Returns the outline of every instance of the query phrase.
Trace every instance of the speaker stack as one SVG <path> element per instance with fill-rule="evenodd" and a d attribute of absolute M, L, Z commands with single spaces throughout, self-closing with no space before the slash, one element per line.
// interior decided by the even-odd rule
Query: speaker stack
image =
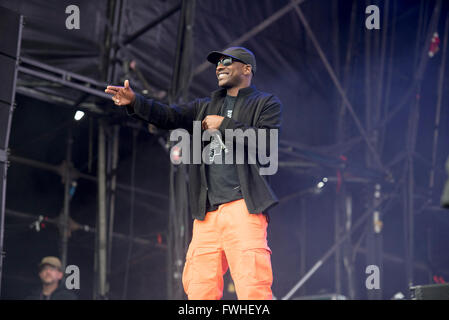
<path fill-rule="evenodd" d="M 449 283 L 444 283 L 442 284 L 420 285 L 411 287 L 410 289 L 412 298 L 412 300 L 449 300 Z"/>
<path fill-rule="evenodd" d="M 1 281 L 4 253 L 3 246 L 5 215 L 5 205 L 7 169 L 8 165 L 8 146 L 15 95 L 15 90 L 20 51 L 21 35 L 23 23 L 23 17 L 19 14 L 8 9 L 0 7 L 0 290 L 1 288 Z"/>

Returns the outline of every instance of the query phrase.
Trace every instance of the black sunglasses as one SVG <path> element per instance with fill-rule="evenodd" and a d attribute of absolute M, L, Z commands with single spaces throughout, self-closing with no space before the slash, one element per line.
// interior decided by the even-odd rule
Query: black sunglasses
<path fill-rule="evenodd" d="M 237 61 L 240 62 L 242 61 L 235 59 L 231 57 L 225 57 L 223 58 L 219 60 L 218 59 L 216 66 L 218 67 L 221 63 L 224 66 L 230 66 L 233 62 Z"/>

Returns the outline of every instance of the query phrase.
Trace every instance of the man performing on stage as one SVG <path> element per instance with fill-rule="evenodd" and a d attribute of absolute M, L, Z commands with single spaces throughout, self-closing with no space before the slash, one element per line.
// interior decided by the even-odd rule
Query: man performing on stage
<path fill-rule="evenodd" d="M 271 287 L 272 283 L 271 251 L 267 243 L 267 230 L 268 220 L 266 210 L 277 203 L 277 199 L 266 180 L 259 172 L 259 164 L 252 164 L 247 161 L 243 164 L 226 164 L 222 161 L 227 147 L 217 138 L 211 138 L 211 164 L 189 164 L 189 200 L 194 221 L 192 238 L 187 254 L 182 278 L 184 289 L 189 299 L 221 299 L 223 292 L 223 276 L 229 267 L 239 299 L 272 299 Z M 226 129 L 254 130 L 257 134 L 259 130 L 280 130 L 282 108 L 280 100 L 274 95 L 258 91 L 251 83 L 256 71 L 256 62 L 254 54 L 247 49 L 240 47 L 232 47 L 221 52 L 215 51 L 207 55 L 207 60 L 216 66 L 216 74 L 220 89 L 213 92 L 210 98 L 197 99 L 187 104 L 168 106 L 134 93 L 126 79 L 124 87 L 108 86 L 106 92 L 113 95 L 112 99 L 116 105 L 125 106 L 129 115 L 153 124 L 160 128 L 171 129 L 183 128 L 192 133 L 193 121 L 202 121 L 202 130 L 219 131 L 223 137 Z"/>

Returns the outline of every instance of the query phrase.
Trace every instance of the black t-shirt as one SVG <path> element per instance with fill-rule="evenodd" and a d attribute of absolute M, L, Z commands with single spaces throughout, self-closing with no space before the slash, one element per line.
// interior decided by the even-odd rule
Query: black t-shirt
<path fill-rule="evenodd" d="M 210 161 L 217 162 L 217 158 L 221 156 L 221 164 L 216 163 L 212 163 L 206 166 L 208 189 L 208 199 L 211 206 L 215 207 L 221 204 L 240 199 L 243 197 L 241 192 L 239 179 L 237 173 L 236 164 L 225 164 L 225 154 L 224 150 L 216 137 L 211 137 L 210 149 L 210 153 L 209 157 Z M 236 99 L 238 97 L 234 97 L 227 95 L 221 110 L 220 115 L 231 119 Z M 223 135 L 222 138 L 222 143 L 225 143 Z"/>

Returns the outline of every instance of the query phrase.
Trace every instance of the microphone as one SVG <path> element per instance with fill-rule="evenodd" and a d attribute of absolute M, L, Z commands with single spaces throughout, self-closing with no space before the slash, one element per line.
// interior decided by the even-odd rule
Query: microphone
<path fill-rule="evenodd" d="M 226 153 L 230 152 L 229 151 L 229 150 L 225 144 L 223 142 L 221 138 L 220 134 L 215 133 L 214 135 L 221 147 L 224 151 Z"/>

